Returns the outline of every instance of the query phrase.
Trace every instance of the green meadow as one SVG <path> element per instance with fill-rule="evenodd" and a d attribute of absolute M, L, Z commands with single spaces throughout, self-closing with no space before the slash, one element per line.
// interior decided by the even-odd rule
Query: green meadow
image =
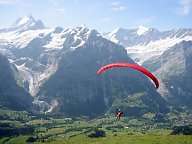
<path fill-rule="evenodd" d="M 102 117 L 91 119 L 87 117 L 64 118 L 47 115 L 34 115 L 24 111 L 16 112 L 18 111 L 1 110 L 0 117 L 0 143 L 4 144 L 23 144 L 32 143 L 36 144 L 47 143 L 67 144 L 65 143 L 78 144 L 124 144 L 122 143 L 138 144 L 188 144 L 192 143 L 192 135 L 185 135 L 181 133 L 176 135 L 172 134 L 174 126 L 182 124 L 178 121 L 172 122 L 156 123 L 146 118 L 139 119 L 132 117 L 122 117 L 121 120 L 117 121 L 114 115 L 111 115 L 106 117 Z"/>

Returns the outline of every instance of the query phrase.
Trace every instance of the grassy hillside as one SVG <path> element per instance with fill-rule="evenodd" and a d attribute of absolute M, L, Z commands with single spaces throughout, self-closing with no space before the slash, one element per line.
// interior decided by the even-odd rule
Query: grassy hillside
<path fill-rule="evenodd" d="M 87 117 L 64 118 L 55 118 L 58 116 L 39 114 L 41 115 L 35 115 L 24 111 L 16 112 L 18 111 L 0 110 L 1 114 L 0 120 L 0 143 L 12 144 L 21 143 L 19 144 L 36 143 L 57 143 L 61 144 L 70 143 L 86 144 L 91 143 L 115 144 L 128 143 L 141 144 L 139 143 L 149 144 L 153 143 L 160 144 L 167 144 L 171 143 L 178 144 L 186 144 L 192 143 L 192 135 L 172 135 L 173 129 L 175 125 L 183 125 L 183 121 L 172 117 L 169 122 L 156 122 L 151 120 L 150 117 L 151 116 L 140 119 L 133 117 L 129 117 L 123 116 L 120 121 L 116 121 L 115 115 L 109 115 L 103 118 L 91 119 Z M 7 119 L 2 119 L 1 117 L 4 115 L 8 115 Z M 189 125 L 189 123 L 185 123 L 185 125 Z M 20 119 L 17 119 L 19 115 Z"/>

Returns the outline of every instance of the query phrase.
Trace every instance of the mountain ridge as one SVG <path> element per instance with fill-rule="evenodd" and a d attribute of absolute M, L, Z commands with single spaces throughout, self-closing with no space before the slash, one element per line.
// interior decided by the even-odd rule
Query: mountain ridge
<path fill-rule="evenodd" d="M 185 41 L 192 40 L 192 29 L 187 29 L 183 28 L 170 30 L 164 31 L 158 31 L 157 29 L 151 28 L 148 29 L 147 33 L 146 33 L 142 35 L 137 35 L 137 33 L 138 29 L 126 29 L 120 28 L 107 35 L 105 35 L 106 38 L 116 43 L 121 45 L 127 49 L 127 51 L 128 55 L 138 63 L 142 65 L 143 63 L 149 59 L 152 59 L 157 58 L 172 46 L 185 40 Z"/>
<path fill-rule="evenodd" d="M 0 32 L 11 32 L 16 31 L 21 33 L 22 32 L 29 30 L 45 29 L 45 27 L 41 20 L 37 20 L 37 21 L 32 17 L 33 16 L 29 14 L 27 15 L 26 15 L 23 17 L 18 18 L 10 27 L 2 29 L 0 29 Z"/>
<path fill-rule="evenodd" d="M 142 106 L 137 106 L 138 117 L 148 112 L 158 112 L 156 111 L 166 112 L 166 106 L 165 102 L 161 97 L 156 91 L 154 85 L 142 74 L 136 71 L 132 70 L 118 69 L 120 70 L 112 70 L 98 77 L 96 73 L 99 68 L 103 65 L 114 62 L 122 61 L 131 63 L 135 62 L 129 58 L 126 53 L 126 50 L 122 47 L 97 35 L 97 31 L 93 31 L 90 36 L 87 42 L 81 47 L 72 52 L 66 54 L 62 56 L 58 69 L 54 75 L 47 81 L 42 86 L 38 94 L 41 100 L 47 101 L 47 102 L 53 99 L 57 101 L 59 105 L 55 110 L 55 112 L 62 112 L 68 115 L 74 116 L 75 115 L 100 115 L 106 113 L 106 111 L 112 112 L 115 107 L 123 107 L 116 104 L 116 100 L 124 98 L 125 100 L 130 95 L 139 92 L 144 93 L 147 91 L 142 97 L 137 99 L 146 99 L 144 100 L 140 100 L 143 104 L 145 108 Z M 149 102 L 153 102 L 156 101 L 156 104 L 153 105 L 153 109 L 150 108 Z M 131 107 L 124 107 L 123 109 L 130 111 Z M 136 115 L 136 110 L 131 115 Z M 160 111 L 157 105 L 161 105 Z M 144 89 L 147 87 L 148 90 Z"/>
<path fill-rule="evenodd" d="M 129 45 L 125 46 L 128 55 L 134 60 L 144 67 L 148 69 L 156 75 L 160 82 L 160 87 L 158 91 L 162 96 L 170 102 L 178 106 L 187 106 L 190 110 L 191 106 L 188 102 L 191 98 L 191 92 L 189 88 L 188 90 L 188 85 L 192 85 L 190 81 L 192 78 L 190 74 L 192 71 L 190 64 L 191 60 L 191 52 L 190 52 L 192 37 L 192 29 L 175 29 L 173 30 L 165 31 L 160 34 L 161 32 L 157 35 L 159 37 L 150 37 L 154 40 L 148 39 L 148 43 L 143 43 L 143 38 L 138 41 L 136 36 L 135 42 L 139 44 L 133 45 Z M 126 35 L 125 31 L 123 34 L 124 28 L 119 31 L 121 35 L 117 40 L 112 40 L 116 43 L 118 43 L 121 45 L 127 45 L 122 38 Z M 117 34 L 118 36 L 118 30 L 117 32 L 112 34 L 111 38 Z M 188 84 L 184 85 L 185 80 Z M 147 38 L 146 34 L 142 36 Z M 171 82 L 173 77 L 174 81 L 175 82 Z M 133 32 L 131 33 L 136 33 L 136 30 Z M 134 37 L 131 35 L 133 41 Z M 128 38 L 126 42 L 130 41 Z M 185 101 L 185 98 L 189 100 Z M 128 43 L 131 44 L 133 43 Z"/>
<path fill-rule="evenodd" d="M 59 74 L 62 75 L 61 67 L 62 61 L 68 65 L 63 59 L 70 59 L 68 64 L 73 64 L 85 73 L 86 73 L 81 67 L 75 64 L 82 60 L 87 66 L 88 64 L 85 59 L 90 60 L 90 57 L 85 50 L 90 51 L 93 55 L 95 57 L 100 57 L 101 52 L 104 52 L 107 57 L 106 61 L 103 57 L 103 64 L 107 64 L 107 62 L 122 62 L 120 55 L 116 55 L 113 53 L 114 49 L 120 47 L 117 45 L 124 45 L 120 48 L 128 55 L 132 60 L 130 62 L 142 64 L 147 67 L 147 62 L 157 60 L 167 51 L 173 46 L 178 43 L 180 43 L 184 40 L 191 40 L 192 29 L 182 29 L 172 30 L 161 32 L 155 29 L 141 27 L 138 29 L 127 30 L 123 29 L 118 29 L 110 35 L 111 37 L 104 36 L 95 30 L 87 28 L 86 26 L 82 26 L 74 28 L 71 27 L 66 29 L 59 27 L 53 29 L 47 28 L 43 26 L 39 28 L 37 27 L 33 27 L 34 25 L 29 22 L 29 25 L 24 25 L 29 21 L 24 19 L 20 19 L 17 23 L 21 28 L 6 32 L 2 30 L 0 32 L 0 53 L 1 53 L 7 56 L 11 64 L 17 69 L 15 75 L 20 75 L 17 78 L 18 82 L 22 85 L 24 89 L 30 92 L 33 96 L 37 96 L 35 102 L 38 104 L 46 102 L 45 111 L 50 111 L 55 106 L 64 111 L 67 112 L 63 106 L 59 108 L 60 102 L 67 102 L 61 97 L 63 92 L 58 93 L 54 93 L 55 96 L 60 95 L 61 100 L 48 97 L 43 94 L 43 85 L 52 79 L 59 69 Z M 114 107 L 112 103 L 116 101 L 105 98 L 107 90 L 103 90 L 102 94 L 104 97 L 99 96 L 102 100 L 102 107 L 99 112 L 103 113 L 106 108 Z M 135 89 L 132 87 L 127 88 L 126 84 L 121 84 L 120 81 L 124 81 L 115 76 L 115 82 L 121 86 L 126 88 L 119 88 L 126 92 L 130 89 Z M 152 93 L 149 95 L 158 95 L 158 93 L 154 92 L 153 88 L 149 86 L 146 92 Z M 121 39 L 114 41 L 113 37 L 119 30 Z M 110 82 L 110 86 L 102 85 L 107 89 L 114 89 L 115 84 Z M 77 71 L 70 66 L 63 66 L 66 70 L 71 69 L 76 72 Z M 116 47 L 112 49 L 106 49 L 110 41 L 110 47 Z M 27 16 L 33 23 L 35 20 L 29 16 Z M 132 81 L 135 86 L 139 86 L 140 84 Z M 145 95 L 146 91 L 142 91 L 140 95 Z M 63 73 L 67 75 L 71 74 L 74 72 L 65 73 L 65 70 Z M 93 100 L 89 106 L 95 105 Z M 103 48 L 101 49 L 96 49 L 95 46 Z M 111 101 L 108 107 L 107 101 Z M 75 63 L 70 61 L 76 59 Z M 99 66 L 93 62 L 95 67 Z M 79 51 L 86 54 L 86 55 L 79 53 Z M 73 56 L 77 55 L 78 60 Z M 96 59 L 99 64 L 102 61 L 100 61 Z M 148 85 L 152 85 L 149 80 Z M 141 84 L 144 85 L 144 79 Z M 45 92 L 50 90 L 44 89 Z M 97 52 L 97 56 L 93 54 Z M 107 51 L 111 55 L 106 54 Z M 80 65 L 84 67 L 84 63 Z M 96 78 L 90 80 L 95 81 Z M 84 86 L 87 85 L 85 81 Z M 70 54 L 71 58 L 68 58 Z M 120 75 L 124 77 L 124 74 Z M 83 76 L 86 80 L 86 76 Z M 83 81 L 82 78 L 78 78 Z M 130 86 L 131 82 L 128 82 Z M 95 109 L 95 115 L 97 112 Z M 87 113 L 86 111 L 81 113 Z M 149 67 L 150 70 L 154 71 Z M 67 91 L 66 93 L 70 95 Z M 68 76 L 64 78 L 70 77 Z M 84 111 L 85 107 L 83 107 Z"/>

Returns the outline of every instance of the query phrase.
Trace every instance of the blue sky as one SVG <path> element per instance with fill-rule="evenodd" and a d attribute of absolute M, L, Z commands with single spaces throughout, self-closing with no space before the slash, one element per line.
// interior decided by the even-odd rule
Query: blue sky
<path fill-rule="evenodd" d="M 60 26 L 64 28 L 80 26 L 81 24 L 85 24 L 87 27 L 96 29 L 100 32 L 108 32 L 120 27 L 129 29 L 139 27 L 137 26 L 141 25 L 152 28 L 156 28 L 160 30 L 165 30 L 177 28 L 192 28 L 192 0 L 0 0 L 0 28 L 4 28 L 10 26 L 17 18 L 25 16 L 26 14 L 30 14 L 37 20 L 41 19 L 45 26 L 53 28 L 53 27 Z"/>

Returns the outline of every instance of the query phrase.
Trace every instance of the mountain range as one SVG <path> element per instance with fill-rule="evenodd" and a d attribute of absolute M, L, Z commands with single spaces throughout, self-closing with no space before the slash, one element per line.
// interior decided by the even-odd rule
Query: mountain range
<path fill-rule="evenodd" d="M 167 102 L 177 105 L 192 108 L 189 102 L 192 98 L 191 88 L 190 88 L 192 80 L 191 73 L 191 51 L 192 29 L 181 29 L 165 31 L 162 32 L 151 28 L 147 28 L 142 26 L 137 29 L 124 29 L 120 28 L 110 33 L 102 34 L 93 29 L 90 29 L 83 25 L 79 27 L 64 29 L 60 27 L 52 28 L 46 28 L 40 20 L 36 21 L 31 15 L 20 18 L 9 28 L 0 29 L 0 53 L 8 58 L 16 82 L 19 87 L 26 91 L 26 96 L 30 97 L 30 99 L 34 97 L 33 105 L 39 110 L 45 112 L 62 112 L 68 115 L 94 115 L 103 114 L 107 112 L 113 112 L 116 108 L 120 107 L 128 112 L 129 114 L 141 116 L 146 113 L 168 112 Z M 160 82 L 160 89 L 157 91 L 149 79 L 141 73 L 131 69 L 110 70 L 98 77 L 96 73 L 99 68 L 105 65 L 114 62 L 122 62 L 137 63 L 148 69 L 156 75 Z"/>
<path fill-rule="evenodd" d="M 192 77 L 190 76 L 191 70 L 191 64 L 192 57 L 191 53 L 192 29 L 185 29 L 183 28 L 166 31 L 158 31 L 157 29 L 140 26 L 138 29 L 134 29 L 130 30 L 121 28 L 114 31 L 105 35 L 106 38 L 120 45 L 124 46 L 127 51 L 128 56 L 144 67 L 148 69 L 155 74 L 160 82 L 160 87 L 158 91 L 164 98 L 168 100 L 172 103 L 180 106 L 184 106 L 188 105 L 190 109 L 191 108 L 189 101 L 192 97 L 192 95 L 188 87 L 191 87 L 191 83 Z"/>

